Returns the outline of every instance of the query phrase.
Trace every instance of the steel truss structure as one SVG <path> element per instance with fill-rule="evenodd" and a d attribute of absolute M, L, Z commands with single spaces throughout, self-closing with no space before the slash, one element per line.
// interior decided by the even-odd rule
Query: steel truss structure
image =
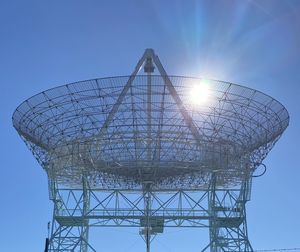
<path fill-rule="evenodd" d="M 246 219 L 245 204 L 250 198 L 251 180 L 246 181 L 238 187 L 229 189 L 216 189 L 216 176 L 212 176 L 208 190 L 201 190 L 153 191 L 111 190 L 96 190 L 83 181 L 82 189 L 61 188 L 53 183 L 51 187 L 51 198 L 54 203 L 54 216 L 49 251 L 87 251 L 88 247 L 92 251 L 96 251 L 88 242 L 89 227 L 135 227 L 140 228 L 140 233 L 145 239 L 147 246 L 147 251 L 150 251 L 151 237 L 164 232 L 164 228 L 178 227 L 201 228 L 209 228 L 210 234 L 210 243 L 202 251 L 208 250 L 213 251 L 253 251 L 248 239 Z"/>
<path fill-rule="evenodd" d="M 234 84 L 221 81 L 167 75 L 158 57 L 152 49 L 147 49 L 130 76 L 96 79 L 69 84 L 48 90 L 34 96 L 22 103 L 16 110 L 13 116 L 13 125 L 48 174 L 50 198 L 54 203 L 54 210 L 51 236 L 49 242 L 49 251 L 96 251 L 89 243 L 89 227 L 139 227 L 146 244 L 146 251 L 149 252 L 152 239 L 166 228 L 177 227 L 200 227 L 209 229 L 210 243 L 201 251 L 253 251 L 248 239 L 245 205 L 250 198 L 252 175 L 287 127 L 289 122 L 289 115 L 283 105 L 269 96 L 258 91 Z M 199 85 L 208 87 L 207 101 L 200 106 L 195 104 L 190 97 L 194 87 Z M 138 74 L 143 67 L 145 75 Z"/>

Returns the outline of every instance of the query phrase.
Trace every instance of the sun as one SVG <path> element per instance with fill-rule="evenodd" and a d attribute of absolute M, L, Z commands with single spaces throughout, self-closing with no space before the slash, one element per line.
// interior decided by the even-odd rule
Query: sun
<path fill-rule="evenodd" d="M 207 103 L 208 100 L 210 95 L 210 91 L 209 86 L 207 81 L 201 81 L 201 82 L 194 84 L 191 89 L 190 94 L 190 98 L 192 103 L 197 105 L 201 105 L 202 104 Z"/>

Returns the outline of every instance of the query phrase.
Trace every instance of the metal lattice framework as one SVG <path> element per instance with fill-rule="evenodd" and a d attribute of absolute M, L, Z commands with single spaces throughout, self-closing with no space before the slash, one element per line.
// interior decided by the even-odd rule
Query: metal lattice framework
<path fill-rule="evenodd" d="M 207 178 L 213 170 L 218 172 L 223 179 L 218 182 L 221 187 L 229 184 L 239 182 L 253 172 L 257 165 L 259 165 L 288 124 L 288 113 L 280 103 L 268 96 L 258 91 L 222 81 L 209 81 L 210 96 L 208 102 L 200 106 L 193 104 L 189 96 L 192 88 L 203 79 L 168 76 L 151 76 L 150 123 L 148 116 L 148 76 L 125 76 L 84 81 L 66 85 L 43 92 L 28 99 L 18 107 L 13 117 L 14 126 L 29 145 L 38 160 L 46 170 L 49 176 L 65 184 L 81 185 L 82 174 L 86 174 L 90 179 L 90 183 L 103 188 L 141 188 L 143 180 L 151 180 L 156 188 L 200 187 L 207 186 Z"/>
<path fill-rule="evenodd" d="M 253 251 L 248 241 L 245 214 L 245 203 L 249 200 L 251 177 L 288 125 L 290 117 L 283 105 L 271 97 L 256 90 L 230 83 L 221 81 L 167 75 L 158 58 L 152 49 L 147 49 L 130 76 L 93 79 L 65 85 L 42 92 L 28 99 L 17 108 L 13 116 L 14 126 L 48 174 L 51 198 L 54 202 L 55 209 L 50 247 L 53 251 L 87 251 L 90 246 L 88 242 L 88 226 L 139 226 L 147 244 L 147 251 L 150 251 L 151 236 L 162 231 L 163 227 L 174 226 L 210 227 L 210 243 L 204 250 L 209 247 L 212 251 Z M 195 86 L 204 85 L 208 88 L 207 101 L 199 105 L 192 101 L 191 96 Z M 175 199 L 180 195 L 180 200 L 184 198 L 192 200 L 174 208 L 169 198 Z M 109 208 L 102 198 L 113 200 L 124 207 Z M 200 200 L 188 195 L 190 191 L 201 193 Z M 135 193 L 139 201 L 126 196 L 128 192 Z M 159 193 L 170 195 L 159 201 Z M 137 75 L 143 66 L 146 75 Z M 92 199 L 96 200 L 96 206 L 91 207 Z M 156 65 L 159 74 L 153 74 Z M 111 196 L 104 197 L 105 193 Z"/>

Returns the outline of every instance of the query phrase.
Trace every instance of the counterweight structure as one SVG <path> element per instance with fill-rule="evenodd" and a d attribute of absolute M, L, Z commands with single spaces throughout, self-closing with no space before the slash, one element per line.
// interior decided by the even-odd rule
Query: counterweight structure
<path fill-rule="evenodd" d="M 13 125 L 35 156 L 48 175 L 50 199 L 54 202 L 53 221 L 48 251 L 96 251 L 89 242 L 89 227 L 137 227 L 146 244 L 146 251 L 149 252 L 152 239 L 169 227 L 209 228 L 209 243 L 201 251 L 253 251 L 248 238 L 245 205 L 250 199 L 252 177 L 254 172 L 274 145 L 288 125 L 289 117 L 287 110 L 276 100 L 258 91 L 227 82 L 167 75 L 159 59 L 152 49 L 147 49 L 130 76 L 94 79 L 65 85 L 42 92 L 28 99 L 17 108 L 13 116 Z M 207 86 L 207 100 L 199 105 L 191 100 L 191 92 L 199 92 L 193 87 Z M 139 75 L 143 68 L 145 75 Z"/>

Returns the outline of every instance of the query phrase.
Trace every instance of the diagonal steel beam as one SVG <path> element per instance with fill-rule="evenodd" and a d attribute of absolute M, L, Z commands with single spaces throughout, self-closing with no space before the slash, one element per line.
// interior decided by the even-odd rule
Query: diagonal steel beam
<path fill-rule="evenodd" d="M 185 122 L 187 126 L 191 132 L 198 145 L 201 146 L 201 137 L 196 126 L 193 121 L 191 116 L 190 116 L 183 103 L 172 83 L 161 63 L 157 55 L 156 56 L 153 49 L 146 49 L 142 57 L 139 61 L 130 77 L 118 98 L 112 109 L 108 115 L 98 134 L 101 137 L 104 133 L 113 119 L 121 104 L 125 96 L 129 90 L 137 74 L 146 60 L 147 58 L 151 58 L 154 62 L 160 74 L 164 79 L 165 84 L 176 103 L 182 116 L 183 116 Z"/>
<path fill-rule="evenodd" d="M 125 96 L 129 90 L 137 74 L 141 68 L 146 59 L 149 57 L 150 53 L 148 49 L 147 48 L 142 57 L 137 64 L 133 72 L 129 78 L 127 82 L 119 96 L 116 102 L 113 106 L 105 121 L 100 130 L 98 136 L 100 136 L 101 137 L 110 124 L 119 108 Z"/>
<path fill-rule="evenodd" d="M 161 63 L 157 55 L 155 55 L 154 50 L 150 49 L 149 48 L 149 52 L 154 62 L 157 67 L 160 74 L 164 79 L 165 84 L 176 103 L 180 111 L 181 115 L 182 115 L 187 126 L 190 130 L 198 145 L 201 146 L 201 137 L 197 128 L 193 121 L 192 117 L 190 116 L 183 103 L 172 83 Z"/>

